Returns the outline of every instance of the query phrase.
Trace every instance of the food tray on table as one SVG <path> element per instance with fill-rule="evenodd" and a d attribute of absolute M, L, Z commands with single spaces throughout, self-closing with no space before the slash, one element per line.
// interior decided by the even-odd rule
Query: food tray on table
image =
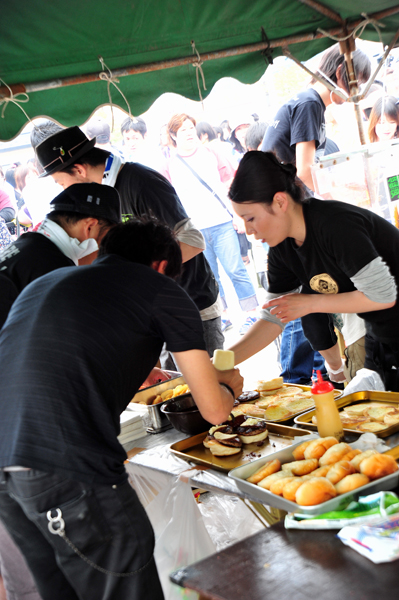
<path fill-rule="evenodd" d="M 395 392 L 367 391 L 360 391 L 339 398 L 335 400 L 337 406 L 340 413 L 347 413 L 346 408 L 359 406 L 359 411 L 364 403 L 366 412 L 366 404 L 371 408 L 383 408 L 385 404 L 389 410 L 390 405 L 393 409 L 398 411 L 397 417 L 399 417 L 399 393 Z M 388 423 L 384 422 L 385 415 L 380 422 L 376 417 L 382 418 L 377 411 L 373 411 L 370 416 L 367 414 L 357 416 L 353 412 L 353 423 L 347 423 L 343 422 L 343 428 L 345 433 L 356 434 L 360 435 L 369 431 L 380 437 L 387 437 L 399 431 L 399 418 L 397 423 L 389 423 L 389 419 L 394 416 L 387 417 Z M 316 415 L 316 410 L 311 410 L 293 419 L 298 426 L 314 431 L 317 431 L 317 425 L 312 422 L 312 418 Z M 366 429 L 365 424 L 369 422 L 379 423 L 386 428 L 372 431 L 372 427 Z M 366 416 L 366 420 L 361 419 Z M 359 429 L 360 425 L 363 429 Z M 384 413 L 384 411 L 379 412 Z"/>
<path fill-rule="evenodd" d="M 196 435 L 170 445 L 170 449 L 173 454 L 185 460 L 221 471 L 227 472 L 234 468 L 247 463 L 265 455 L 268 455 L 294 443 L 294 437 L 309 435 L 308 431 L 298 428 L 283 425 L 268 423 L 267 426 L 268 432 L 268 436 L 264 442 L 259 442 L 245 445 L 240 453 L 234 455 L 221 457 L 213 455 L 210 450 L 203 445 L 203 440 L 207 437 L 208 431 Z"/>
<path fill-rule="evenodd" d="M 186 384 L 180 372 L 164 371 L 171 375 L 171 379 L 139 390 L 135 395 L 127 407 L 133 411 L 137 405 L 141 409 L 140 413 L 142 414 L 145 425 L 149 433 L 158 433 L 172 427 L 166 416 L 161 412 L 160 407 L 168 400 L 154 404 L 150 404 L 154 399 L 165 392 L 173 389 L 180 385 Z M 143 409 L 145 412 L 143 416 Z"/>
<path fill-rule="evenodd" d="M 234 469 L 228 474 L 242 491 L 256 498 L 259 502 L 285 511 L 311 515 L 318 515 L 326 512 L 344 509 L 350 501 L 356 499 L 361 495 L 366 495 L 382 491 L 393 489 L 398 485 L 399 479 L 399 470 L 392 474 L 373 481 L 350 492 L 338 496 L 322 503 L 311 506 L 301 506 L 294 502 L 290 501 L 246 480 L 267 462 L 274 459 L 279 459 L 282 464 L 294 461 L 292 450 L 302 443 L 299 442 L 294 445 Z M 392 449 L 386 453 L 397 459 L 397 453 Z"/>
<path fill-rule="evenodd" d="M 280 393 L 264 395 L 260 391 L 260 397 L 254 401 L 242 403 L 236 406 L 232 410 L 233 414 L 238 414 L 241 412 L 250 416 L 261 418 L 269 422 L 280 423 L 286 422 L 314 407 L 314 402 L 311 396 L 311 387 L 294 384 L 284 384 Z M 335 397 L 340 396 L 342 392 L 339 390 L 334 390 Z M 281 395 L 289 392 L 292 395 Z M 255 407 L 253 410 L 251 406 Z"/>

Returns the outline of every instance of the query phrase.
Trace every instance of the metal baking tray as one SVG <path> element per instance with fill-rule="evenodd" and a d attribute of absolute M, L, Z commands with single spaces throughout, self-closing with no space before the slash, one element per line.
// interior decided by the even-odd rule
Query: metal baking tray
<path fill-rule="evenodd" d="M 350 501 L 357 499 L 359 495 L 366 495 L 380 491 L 384 491 L 393 489 L 398 485 L 399 479 L 399 471 L 387 476 L 371 482 L 358 488 L 352 492 L 346 493 L 320 504 L 312 506 L 301 506 L 245 480 L 258 470 L 263 464 L 272 459 L 279 459 L 282 464 L 295 460 L 291 451 L 302 443 L 298 442 L 290 447 L 270 455 L 270 454 L 252 462 L 238 467 L 229 472 L 228 476 L 233 479 L 241 490 L 256 498 L 262 503 L 285 511 L 311 515 L 318 515 L 330 511 L 344 509 Z M 396 458 L 393 448 L 387 452 Z"/>
<path fill-rule="evenodd" d="M 147 414 L 143 416 L 143 419 L 148 433 L 159 433 L 172 427 L 172 426 L 166 416 L 161 412 L 160 407 L 167 401 L 154 405 L 146 405 L 147 400 L 160 394 L 163 392 L 186 383 L 180 372 L 170 371 L 164 371 L 171 375 L 171 379 L 164 382 L 147 387 L 138 391 L 133 398 L 129 405 L 135 404 L 139 404 L 147 409 Z"/>
<path fill-rule="evenodd" d="M 275 424 L 268 423 L 267 427 L 268 431 L 268 436 L 261 446 L 256 443 L 244 445 L 244 449 L 238 454 L 223 457 L 219 457 L 212 455 L 211 451 L 203 445 L 203 441 L 208 433 L 207 431 L 175 443 L 170 446 L 171 452 L 182 459 L 202 465 L 207 466 L 220 471 L 227 472 L 234 468 L 247 463 L 265 455 L 269 455 L 285 447 L 292 445 L 295 436 L 304 436 L 309 435 L 308 431 L 298 428 Z"/>
<path fill-rule="evenodd" d="M 287 416 L 281 419 L 270 420 L 265 417 L 263 418 L 269 423 L 284 423 L 293 420 L 297 416 L 304 413 L 305 411 L 310 409 L 306 409 L 304 410 L 298 411 Z M 300 388 L 304 391 L 310 391 L 312 387 L 298 384 L 283 384 L 282 388 L 283 387 L 295 387 Z M 241 404 L 245 405 L 252 404 L 256 405 L 256 402 L 263 398 L 261 397 L 267 398 L 267 396 L 262 396 L 262 393 L 260 391 L 260 398 L 253 401 L 242 403 Z M 334 390 L 334 397 L 338 397 L 342 394 L 342 390 Z M 237 406 L 233 408 L 240 408 Z"/>
<path fill-rule="evenodd" d="M 367 391 L 361 391 L 346 395 L 335 400 L 338 409 L 342 409 L 350 405 L 370 401 L 380 401 L 386 403 L 392 403 L 397 409 L 399 406 L 399 393 L 395 392 Z M 317 426 L 311 422 L 312 418 L 316 413 L 315 408 L 293 419 L 295 423 L 302 427 L 313 431 L 317 431 Z M 385 438 L 399 431 L 399 423 L 391 426 L 384 430 L 375 433 L 378 437 Z M 359 431 L 354 429 L 344 428 L 344 433 L 359 435 L 366 432 Z"/>

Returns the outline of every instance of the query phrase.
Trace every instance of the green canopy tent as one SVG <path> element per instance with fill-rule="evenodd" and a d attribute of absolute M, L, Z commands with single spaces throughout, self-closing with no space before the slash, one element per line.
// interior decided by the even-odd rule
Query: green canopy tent
<path fill-rule="evenodd" d="M 2 0 L 0 7 L 0 140 L 10 140 L 18 134 L 27 122 L 23 109 L 29 117 L 47 116 L 66 126 L 84 123 L 97 108 L 109 102 L 108 87 L 112 95 L 112 102 L 127 111 L 127 106 L 121 93 L 108 81 L 99 77 L 100 72 L 110 70 L 114 81 L 129 103 L 132 114 L 142 114 L 162 92 L 174 92 L 196 100 L 209 93 L 216 81 L 225 76 L 232 76 L 245 83 L 253 83 L 262 76 L 269 60 L 281 54 L 285 45 L 298 60 L 306 60 L 334 43 L 331 34 L 342 37 L 364 23 L 361 38 L 390 44 L 399 28 L 399 0 L 345 0 L 337 0 L 320 3 L 313 0 L 195 0 L 78 0 Z M 379 32 L 363 13 L 378 20 Z M 206 85 L 205 92 L 199 67 L 201 63 Z M 99 57 L 103 58 L 106 67 L 101 64 Z"/>

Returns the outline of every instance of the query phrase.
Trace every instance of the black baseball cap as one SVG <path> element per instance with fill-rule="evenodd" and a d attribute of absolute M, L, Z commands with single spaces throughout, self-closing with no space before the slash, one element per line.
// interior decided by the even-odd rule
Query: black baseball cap
<path fill-rule="evenodd" d="M 88 123 L 86 127 L 86 134 L 89 139 L 96 138 L 96 144 L 106 144 L 110 142 L 110 126 L 104 121 L 99 119 L 97 120 L 93 120 Z"/>
<path fill-rule="evenodd" d="M 121 210 L 119 193 L 113 187 L 96 183 L 78 183 L 70 186 L 53 199 L 50 203 L 52 209 L 51 212 L 58 211 L 78 213 L 100 219 L 104 219 L 114 223 L 121 223 Z"/>

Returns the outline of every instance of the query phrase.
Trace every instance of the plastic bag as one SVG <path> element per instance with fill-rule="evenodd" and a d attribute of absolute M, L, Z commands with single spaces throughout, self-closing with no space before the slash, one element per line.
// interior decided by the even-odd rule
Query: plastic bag
<path fill-rule="evenodd" d="M 349 546 L 373 562 L 377 564 L 385 562 L 390 562 L 399 558 L 399 516 L 396 514 L 379 520 L 371 524 L 355 525 L 350 525 L 343 528 L 337 535 L 345 545 Z"/>
<path fill-rule="evenodd" d="M 198 505 L 208 532 L 218 552 L 234 543 L 239 541 L 264 529 L 264 525 L 240 499 L 234 496 L 222 495 L 205 494 Z"/>
<path fill-rule="evenodd" d="M 385 387 L 383 382 L 381 378 L 378 373 L 374 371 L 369 369 L 364 368 L 357 371 L 356 375 L 348 384 L 343 392 L 343 396 L 357 392 L 362 391 L 385 391 Z"/>
<path fill-rule="evenodd" d="M 154 556 L 166 600 L 197 599 L 199 594 L 181 588 L 170 581 L 169 576 L 171 572 L 200 560 L 214 553 L 216 549 L 207 531 L 197 504 L 193 495 L 185 473 L 182 477 L 173 477 L 173 482 L 161 491 L 151 503 L 147 505 L 146 510 L 154 529 L 156 542 Z"/>

